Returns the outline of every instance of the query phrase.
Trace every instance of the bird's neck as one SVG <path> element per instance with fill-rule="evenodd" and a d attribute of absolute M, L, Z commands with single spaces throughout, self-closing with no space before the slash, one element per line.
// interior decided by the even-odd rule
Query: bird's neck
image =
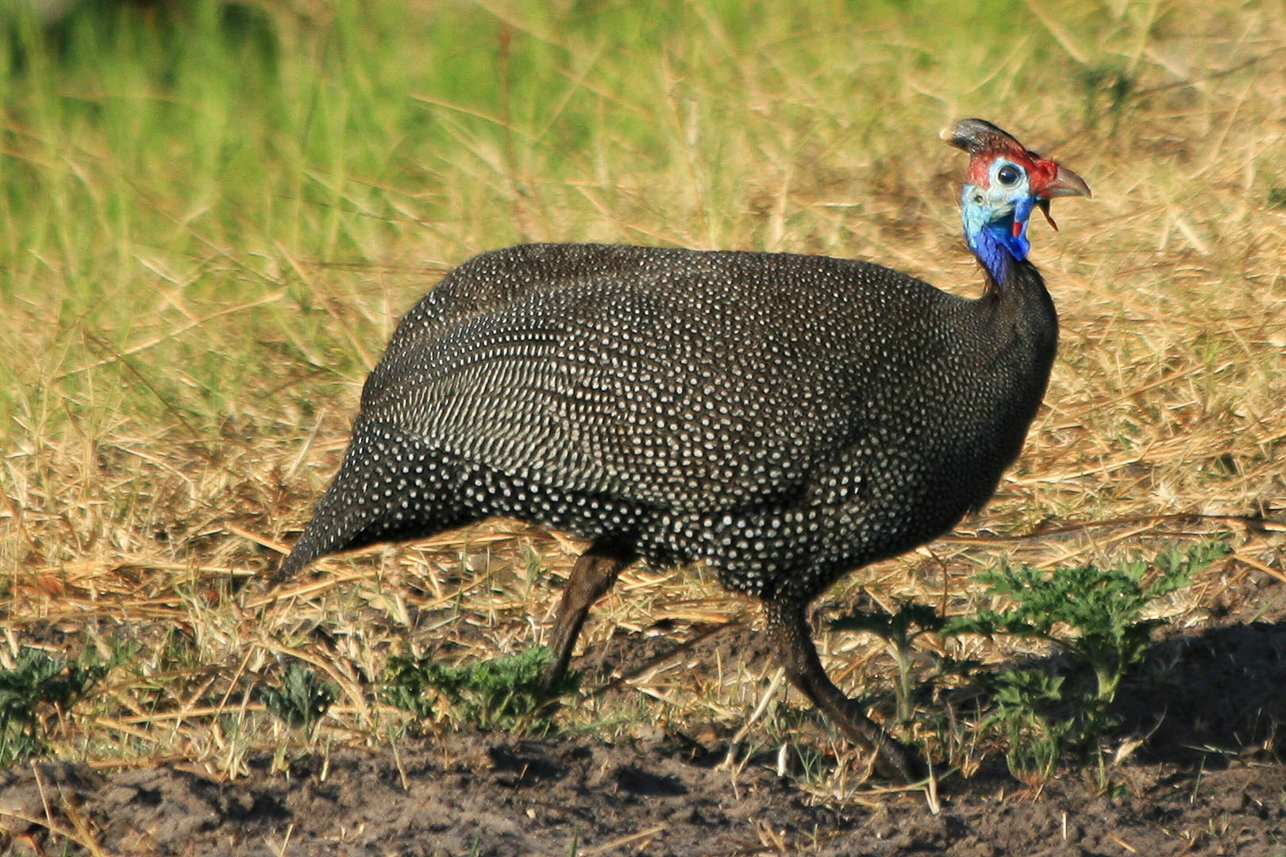
<path fill-rule="evenodd" d="M 969 205 L 971 193 L 966 191 L 963 218 L 967 242 L 986 273 L 986 290 L 979 307 L 1004 328 L 1029 341 L 1037 351 L 1052 353 L 1057 334 L 1057 321 L 1053 304 L 1038 269 L 1026 259 L 1030 246 L 1027 237 L 1027 223 L 1035 200 L 1022 200 L 1008 216 L 995 220 L 985 219 L 980 208 Z"/>
<path fill-rule="evenodd" d="M 1037 374 L 1047 376 L 1057 344 L 1058 326 L 1056 310 L 1039 270 L 1030 261 L 1005 254 L 993 267 L 979 254 L 986 272 L 986 291 L 976 305 L 994 331 L 993 342 L 1003 343 L 1002 350 L 1016 349 L 1036 356 Z"/>
<path fill-rule="evenodd" d="M 988 226 L 967 237 L 971 249 L 986 273 L 988 293 L 1004 291 L 1007 284 L 1013 279 L 1017 261 L 1009 248 L 992 227 Z"/>
<path fill-rule="evenodd" d="M 989 290 L 996 289 L 1004 290 L 1007 284 L 1015 278 L 1018 263 L 1025 262 L 1029 245 L 1026 238 L 1026 223 L 1022 224 L 1019 234 L 1014 236 L 1012 220 L 1007 219 L 1003 221 L 988 223 L 966 232 L 966 237 L 972 251 L 988 274 Z"/>

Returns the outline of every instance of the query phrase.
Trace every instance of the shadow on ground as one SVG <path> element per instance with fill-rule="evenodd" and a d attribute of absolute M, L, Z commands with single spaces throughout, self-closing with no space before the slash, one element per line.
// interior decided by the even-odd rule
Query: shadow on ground
<path fill-rule="evenodd" d="M 1286 621 L 1215 627 L 1198 634 L 1177 636 L 1151 648 L 1141 676 L 1122 687 L 1114 710 L 1124 718 L 1127 731 L 1150 737 L 1140 752 L 1143 759 L 1164 764 L 1210 768 L 1233 756 L 1251 754 L 1263 762 L 1286 763 L 1286 749 L 1276 739 L 1282 724 L 1286 722 Z"/>

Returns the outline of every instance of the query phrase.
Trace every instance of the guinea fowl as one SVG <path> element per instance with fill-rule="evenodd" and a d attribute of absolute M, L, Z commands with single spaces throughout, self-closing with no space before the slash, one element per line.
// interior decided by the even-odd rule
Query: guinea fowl
<path fill-rule="evenodd" d="M 871 263 L 817 256 L 578 244 L 531 244 L 478 255 L 455 268 L 405 316 L 365 384 L 348 451 L 337 475 L 272 583 L 279 583 L 322 555 L 379 542 L 423 537 L 492 516 L 518 517 L 592 541 L 572 570 L 551 632 L 549 682 L 563 676 L 588 609 L 637 558 L 659 567 L 703 561 L 726 587 L 762 600 L 770 641 L 789 678 L 853 742 L 874 749 L 877 771 L 910 782 L 921 772 L 916 753 L 887 734 L 829 680 L 821 665 L 804 614 L 811 601 L 841 575 L 868 563 L 900 554 L 949 530 L 966 512 L 984 504 L 1017 454 L 1044 393 L 1056 347 L 1057 316 L 1040 274 L 1028 260 L 1028 217 L 1056 196 L 1090 193 L 1083 179 L 984 120 L 967 118 L 942 135 L 971 156 L 961 203 L 965 236 L 985 275 L 985 293 L 975 300 L 957 298 L 917 279 Z"/>

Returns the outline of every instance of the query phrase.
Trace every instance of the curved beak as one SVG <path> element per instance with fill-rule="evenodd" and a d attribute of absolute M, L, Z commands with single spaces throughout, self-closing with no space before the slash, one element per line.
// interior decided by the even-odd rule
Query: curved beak
<path fill-rule="evenodd" d="M 1040 198 L 1047 199 L 1062 196 L 1082 195 L 1088 197 L 1092 197 L 1092 192 L 1084 180 L 1076 173 L 1070 169 L 1055 163 L 1055 173 L 1053 179 L 1043 185 L 1036 193 Z"/>
<path fill-rule="evenodd" d="M 1050 226 L 1057 232 L 1058 227 L 1050 212 L 1050 202 L 1053 197 L 1081 195 L 1092 198 L 1092 193 L 1086 182 L 1072 170 L 1047 159 L 1042 159 L 1053 168 L 1053 178 L 1034 189 L 1036 197 L 1036 206 L 1040 208 Z"/>

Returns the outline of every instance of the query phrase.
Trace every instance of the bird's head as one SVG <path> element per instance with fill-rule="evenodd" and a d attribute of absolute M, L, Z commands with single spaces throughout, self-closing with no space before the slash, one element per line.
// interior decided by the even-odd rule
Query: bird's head
<path fill-rule="evenodd" d="M 1072 195 L 1091 195 L 1089 187 L 1075 172 L 1026 148 L 1011 135 L 994 125 L 981 119 L 964 119 L 940 134 L 946 142 L 969 153 L 971 157 L 961 200 L 964 231 L 970 246 L 993 275 L 1008 267 L 1008 261 L 995 255 L 1002 252 L 1018 260 L 1025 259 L 1030 248 L 1026 229 L 1033 209 L 1040 208 L 1050 224 L 1057 229 L 1049 210 L 1051 198 Z"/>

